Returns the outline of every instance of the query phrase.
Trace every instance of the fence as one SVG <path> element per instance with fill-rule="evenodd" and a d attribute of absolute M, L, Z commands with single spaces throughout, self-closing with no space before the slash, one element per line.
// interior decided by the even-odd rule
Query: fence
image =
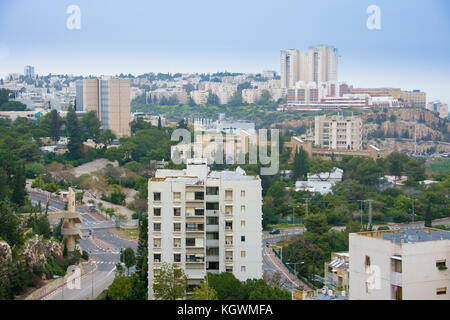
<path fill-rule="evenodd" d="M 300 275 L 290 266 L 282 259 L 281 258 L 277 251 L 273 248 L 272 249 L 274 253 L 280 260 L 283 264 L 288 270 L 288 271 L 294 275 L 301 281 L 306 284 L 306 285 L 312 289 L 316 290 L 318 288 L 314 285 L 308 280 Z"/>
<path fill-rule="evenodd" d="M 135 219 L 123 220 L 118 219 L 117 221 L 116 219 L 116 226 L 120 228 L 137 228 L 139 224 L 139 219 Z"/>

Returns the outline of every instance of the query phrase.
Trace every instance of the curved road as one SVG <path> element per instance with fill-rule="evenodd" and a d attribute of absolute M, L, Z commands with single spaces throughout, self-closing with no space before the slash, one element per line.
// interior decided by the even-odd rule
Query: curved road
<path fill-rule="evenodd" d="M 96 271 L 86 276 L 82 276 L 80 289 L 71 289 L 66 286 L 55 291 L 43 298 L 53 300 L 78 300 L 95 299 L 103 290 L 107 289 L 114 279 L 115 273 L 115 266 L 119 261 L 119 256 L 120 250 L 129 247 L 136 251 L 137 246 L 136 242 L 120 239 L 113 234 L 109 229 L 109 222 L 99 221 L 91 216 L 82 208 L 78 207 L 77 210 L 83 218 L 83 222 L 81 226 L 83 234 L 83 239 L 79 240 L 80 247 L 89 253 L 89 261 L 97 265 Z M 34 193 L 29 193 L 29 197 L 32 202 L 36 202 L 41 201 L 43 208 L 47 202 L 47 196 Z M 62 211 L 64 208 L 64 203 L 59 201 L 51 200 L 49 206 L 49 211 Z M 93 241 L 92 237 L 100 240 L 109 250 L 100 247 Z M 89 230 L 92 230 L 92 236 L 89 236 Z"/>

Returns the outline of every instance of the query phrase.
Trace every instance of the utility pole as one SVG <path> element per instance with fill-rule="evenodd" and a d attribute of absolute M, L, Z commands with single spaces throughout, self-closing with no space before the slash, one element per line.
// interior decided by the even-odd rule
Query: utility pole
<path fill-rule="evenodd" d="M 368 230 L 371 231 L 372 231 L 372 204 L 373 200 L 367 200 L 369 203 L 369 217 Z"/>

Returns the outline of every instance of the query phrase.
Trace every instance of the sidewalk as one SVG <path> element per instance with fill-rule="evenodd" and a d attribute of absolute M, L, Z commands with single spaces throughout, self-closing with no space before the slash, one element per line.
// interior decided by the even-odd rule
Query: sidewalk
<path fill-rule="evenodd" d="M 298 287 L 303 286 L 305 291 L 306 290 L 312 290 L 310 287 L 301 281 L 294 275 L 290 272 L 277 256 L 273 253 L 272 248 L 267 248 L 266 246 L 265 251 L 265 253 L 274 266 L 288 279 L 289 279 L 291 283 L 296 284 L 294 285 Z"/>

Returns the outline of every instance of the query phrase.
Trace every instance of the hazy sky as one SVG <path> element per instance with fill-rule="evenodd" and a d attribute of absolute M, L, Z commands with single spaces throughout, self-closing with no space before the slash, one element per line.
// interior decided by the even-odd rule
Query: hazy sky
<path fill-rule="evenodd" d="M 421 89 L 427 92 L 429 100 L 438 98 L 450 103 L 450 0 L 294 0 L 167 0 L 163 1 L 143 0 L 0 0 L 0 78 L 12 72 L 22 72 L 25 65 L 34 65 L 38 74 L 59 73 L 92 75 L 126 73 L 141 74 L 147 72 L 212 72 L 221 71 L 244 72 L 260 72 L 267 69 L 280 70 L 280 50 L 292 48 L 305 49 L 309 46 L 319 44 L 333 45 L 339 49 L 339 80 L 361 87 L 378 86 L 399 87 L 405 89 Z M 378 5 L 381 10 L 381 30 L 369 30 L 366 26 L 368 5 Z M 66 12 L 68 5 L 79 5 L 81 12 L 81 30 L 70 30 L 65 26 L 69 16 Z"/>

